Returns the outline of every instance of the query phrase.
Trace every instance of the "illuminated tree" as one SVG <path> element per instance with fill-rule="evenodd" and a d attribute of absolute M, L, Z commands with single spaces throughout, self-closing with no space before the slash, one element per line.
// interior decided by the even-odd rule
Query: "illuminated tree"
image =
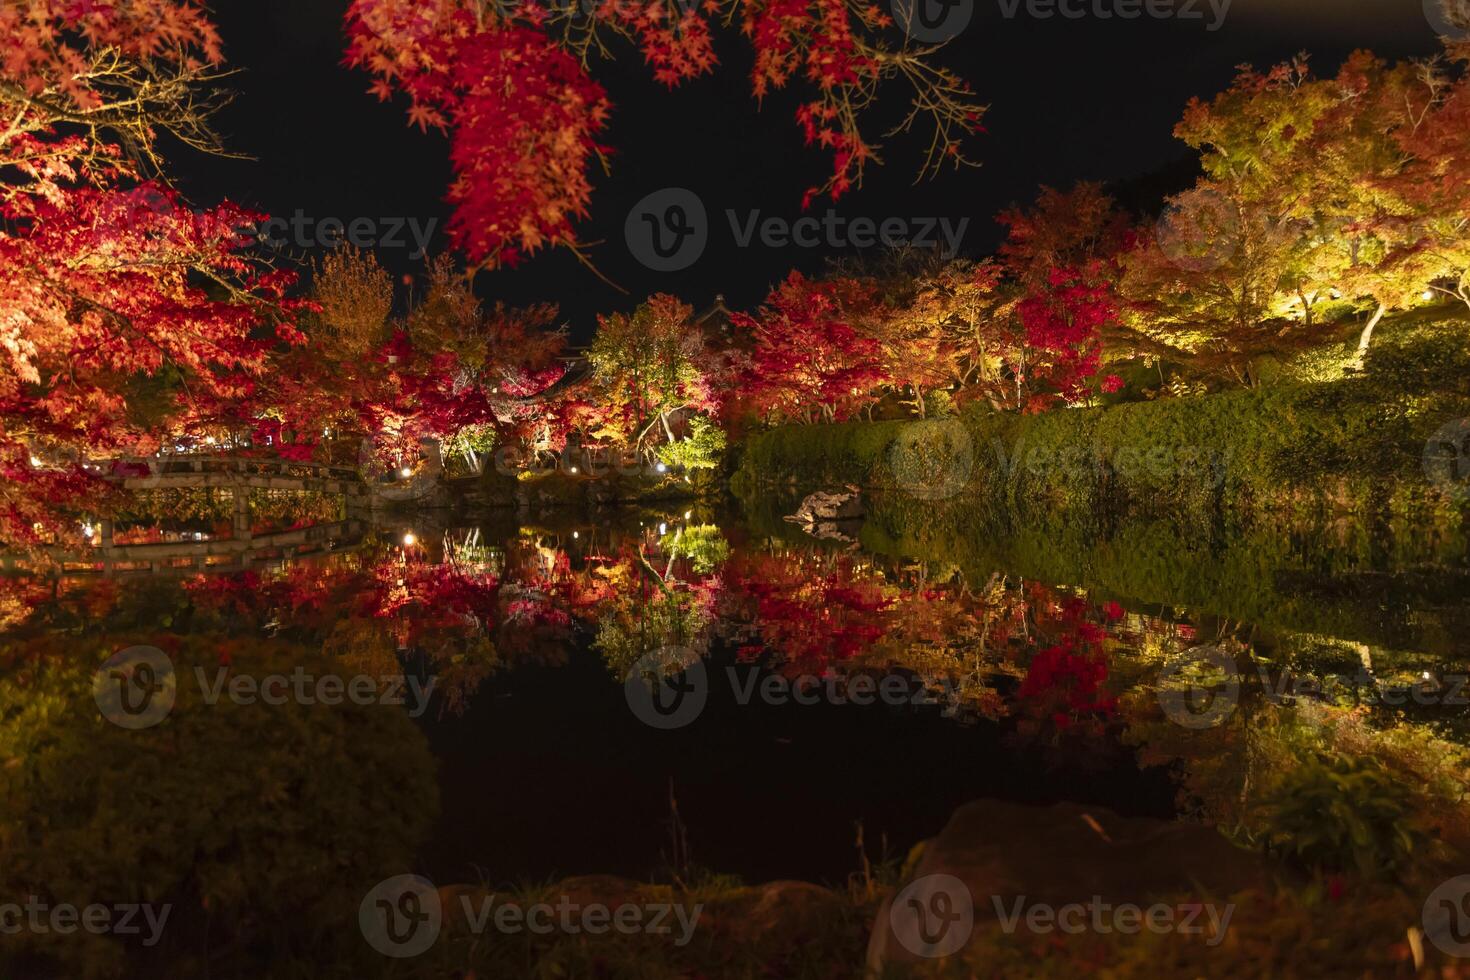
<path fill-rule="evenodd" d="M 649 435 L 657 426 L 670 444 L 677 441 L 671 420 L 683 410 L 710 412 L 717 409 L 702 334 L 691 324 L 692 308 L 671 296 L 658 293 L 639 306 L 632 315 L 616 314 L 600 317 L 598 331 L 587 354 L 593 369 L 594 396 L 606 409 L 604 434 L 635 449 L 642 449 Z"/>
<path fill-rule="evenodd" d="M 872 282 L 879 296 L 861 327 L 878 345 L 881 370 L 905 405 L 921 418 L 928 413 L 928 394 L 955 384 L 959 372 L 959 348 L 947 321 L 955 314 L 956 298 L 953 291 L 935 287 L 934 280 L 944 274 L 945 264 L 937 255 L 898 250 L 874 266 L 859 264 L 852 269 L 839 265 L 842 272 Z"/>
<path fill-rule="evenodd" d="M 1174 134 L 1199 152 L 1205 176 L 1191 190 L 1170 199 L 1163 219 L 1129 256 L 1121 291 L 1132 302 L 1143 348 L 1187 361 L 1204 373 L 1220 373 L 1246 384 L 1255 383 L 1251 363 L 1259 354 L 1307 342 L 1306 332 L 1293 332 L 1286 304 L 1304 293 L 1304 248 L 1311 248 L 1311 185 L 1308 164 L 1314 132 L 1335 99 L 1331 86 L 1312 79 L 1302 58 L 1262 73 L 1243 68 L 1230 89 L 1211 100 L 1192 99 Z"/>
<path fill-rule="evenodd" d="M 348 246 L 325 257 L 317 267 L 313 279 L 314 298 L 320 309 L 319 322 L 323 328 L 314 338 L 323 351 L 339 359 L 360 358 L 382 343 L 392 310 L 394 289 L 391 277 L 379 264 L 375 256 Z"/>
<path fill-rule="evenodd" d="M 0 112 L 7 121 L 0 133 L 0 350 L 7 369 L 0 377 L 0 456 L 8 485 L 0 514 L 0 537 L 29 546 L 68 528 L 59 515 L 47 515 L 60 490 L 90 478 L 80 461 L 92 454 L 151 452 L 170 428 L 170 419 L 216 400 L 244 396 L 276 343 L 295 341 L 294 305 L 282 299 L 291 279 L 250 258 L 246 230 L 261 217 L 227 204 L 203 213 L 192 211 L 174 191 L 145 178 L 158 165 L 157 140 L 165 132 L 204 150 L 218 147 L 206 124 L 214 101 L 203 88 L 217 76 L 218 38 L 199 6 L 165 0 L 79 4 L 44 1 L 0 6 Z"/>
<path fill-rule="evenodd" d="M 736 314 L 731 320 L 736 329 L 746 333 L 752 349 L 748 370 L 732 394 L 759 417 L 771 421 L 843 420 L 872 404 L 874 390 L 891 383 L 883 368 L 882 346 L 872 337 L 871 322 L 877 303 L 876 289 L 870 282 L 846 277 L 811 281 L 795 271 L 770 293 L 764 306 L 754 314 Z"/>
<path fill-rule="evenodd" d="M 1127 221 L 1097 184 L 1081 183 L 1065 193 L 1044 186 L 1031 210 L 1007 210 L 997 218 L 1009 231 L 999 254 L 1014 304 L 995 312 L 1018 319 L 1024 341 L 1014 349 L 1008 366 L 1014 379 L 1016 407 L 1037 408 L 1058 396 L 1069 402 L 1085 397 L 1101 363 L 1103 330 L 1116 324 L 1121 304 L 1116 295 L 1119 254 L 1129 240 Z"/>

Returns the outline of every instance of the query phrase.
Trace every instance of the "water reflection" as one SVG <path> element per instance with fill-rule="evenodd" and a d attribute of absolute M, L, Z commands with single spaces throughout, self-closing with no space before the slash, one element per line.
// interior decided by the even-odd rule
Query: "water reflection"
<path fill-rule="evenodd" d="M 1209 822 L 1237 840 L 1310 868 L 1399 875 L 1429 871 L 1470 851 L 1464 639 L 1425 624 L 1462 622 L 1470 599 L 1452 588 L 1458 574 L 1422 567 L 1374 578 L 1374 593 L 1402 602 L 1362 635 L 1333 636 L 1238 618 L 1193 602 L 1197 581 L 1157 576 L 1134 596 L 944 553 L 915 558 L 761 532 L 716 513 L 642 511 L 595 524 L 378 527 L 352 553 L 275 560 L 253 570 L 141 578 L 8 576 L 0 579 L 0 849 L 7 855 L 0 892 L 86 905 L 94 901 L 168 903 L 177 919 L 156 947 L 122 936 L 29 936 L 6 954 L 25 971 L 117 972 L 123 962 L 187 967 L 357 955 L 357 898 L 381 878 L 429 861 L 449 880 L 472 880 L 484 856 L 534 876 L 600 870 L 648 873 L 650 864 L 594 834 L 569 842 L 565 814 L 537 807 L 575 791 L 579 771 L 563 754 L 536 768 L 544 717 L 577 735 L 569 750 L 625 777 L 624 791 L 636 797 L 652 756 L 610 761 L 600 753 L 639 746 L 674 757 L 698 745 L 703 766 L 732 773 L 725 810 L 694 825 L 720 870 L 759 874 L 737 796 L 759 798 L 771 772 L 739 768 L 796 741 L 818 746 L 805 782 L 814 800 L 886 800 L 872 773 L 828 759 L 822 734 L 850 715 L 908 754 L 936 750 L 960 760 L 947 778 L 916 784 L 876 819 L 910 808 L 926 818 L 968 798 L 1081 799 L 1164 816 L 1149 787 L 1168 787 L 1162 810 Z M 162 649 L 175 667 L 178 700 L 157 727 L 128 731 L 99 715 L 92 686 L 99 663 L 135 645 Z M 710 679 L 710 705 L 674 732 L 643 731 L 624 703 L 623 680 L 658 650 L 692 651 Z M 1268 555 L 1255 556 L 1292 617 L 1314 602 L 1335 603 L 1333 579 Z M 263 677 L 309 678 L 282 701 L 263 698 Z M 495 798 L 496 833 L 466 826 L 485 804 L 476 783 Z M 367 677 L 371 696 L 323 698 Z M 426 702 L 381 696 L 388 678 Z M 832 831 L 790 815 L 797 837 Z M 253 699 L 230 693 L 239 678 L 254 684 Z M 899 836 L 912 829 L 895 817 L 881 829 Z M 1334 805 L 1351 811 L 1338 823 L 1321 818 Z M 628 809 L 648 824 L 645 794 Z M 1432 653 L 1411 645 L 1432 634 Z M 1157 599 L 1178 587 L 1177 605 Z"/>

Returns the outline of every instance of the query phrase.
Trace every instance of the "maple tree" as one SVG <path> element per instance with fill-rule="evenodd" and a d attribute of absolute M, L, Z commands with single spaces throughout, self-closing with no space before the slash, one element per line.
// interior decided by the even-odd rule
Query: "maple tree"
<path fill-rule="evenodd" d="M 315 268 L 312 283 L 320 327 L 314 338 L 324 352 L 337 359 L 361 357 L 382 343 L 394 300 L 393 279 L 372 254 L 347 246 L 324 257 Z"/>
<path fill-rule="evenodd" d="M 1399 65 L 1392 69 L 1365 57 L 1344 69 L 1345 83 L 1359 85 L 1371 100 L 1363 127 L 1374 133 L 1386 123 L 1395 153 L 1392 164 L 1367 170 L 1360 179 L 1372 188 L 1386 193 L 1391 203 L 1372 212 L 1372 231 L 1386 242 L 1385 254 L 1372 292 L 1380 307 L 1406 307 L 1421 288 L 1427 288 L 1470 305 L 1470 153 L 1470 129 L 1470 45 L 1449 43 L 1448 59 Z M 1360 358 L 1372 335 L 1366 328 L 1360 347 Z"/>
<path fill-rule="evenodd" d="M 1375 328 L 1387 312 L 1422 302 L 1426 288 L 1467 298 L 1466 182 L 1462 177 L 1465 101 L 1462 47 L 1450 44 L 1450 58 L 1387 64 L 1364 51 L 1353 54 L 1334 78 L 1315 78 L 1303 56 L 1263 72 L 1244 68 L 1229 89 L 1212 100 L 1192 100 L 1175 134 L 1200 152 L 1204 175 L 1193 188 L 1171 199 L 1164 219 L 1126 256 L 1123 286 L 1136 345 L 1145 352 L 1186 362 L 1204 373 L 1221 372 L 1248 384 L 1257 382 L 1252 362 L 1262 353 L 1288 353 L 1321 341 L 1323 329 L 1333 327 L 1329 309 L 1365 305 L 1368 316 L 1359 336 L 1356 364 L 1361 368 Z"/>
<path fill-rule="evenodd" d="M 1012 377 L 1024 378 L 1024 371 L 1015 370 L 1025 358 L 1025 336 L 1014 310 L 1014 292 L 1001 289 L 1002 268 L 993 258 L 976 262 L 957 258 L 918 275 L 911 303 L 928 311 L 928 315 L 940 325 L 955 391 L 953 401 L 957 406 L 980 398 L 996 410 L 1014 406 L 1021 387 L 1013 383 Z"/>
<path fill-rule="evenodd" d="M 715 69 L 711 25 L 736 21 L 756 52 L 750 83 L 756 99 L 803 79 L 814 90 L 795 113 L 804 139 L 832 153 L 833 172 L 824 185 L 807 190 L 804 201 L 826 192 L 837 198 L 860 183 L 867 163 L 877 160 L 879 147 L 861 129 L 858 117 L 876 101 L 880 83 L 898 78 L 914 89 L 909 111 L 897 129 L 927 123 L 930 139 L 922 174 L 969 163 L 960 144 L 979 129 L 983 110 L 960 78 L 932 61 L 933 49 L 884 40 L 893 20 L 872 5 L 844 0 L 721 0 L 693 6 L 658 0 L 597 5 L 585 13 L 575 6 L 500 5 L 474 0 L 354 0 L 347 13 L 348 64 L 374 74 L 373 92 L 383 100 L 406 94 L 411 124 L 449 133 L 456 178 L 450 191 L 452 240 L 475 268 L 514 264 L 543 247 L 564 246 L 583 256 L 572 223 L 586 215 L 591 195 L 590 167 L 606 160 L 606 148 L 598 142 L 612 108 L 605 92 L 586 72 L 591 55 L 609 53 L 608 34 L 635 44 L 659 81 L 671 87 Z"/>
<path fill-rule="evenodd" d="M 670 445 L 676 441 L 673 423 L 679 412 L 716 412 L 718 405 L 714 391 L 713 361 L 706 353 L 703 336 L 692 323 L 692 308 L 668 294 L 653 295 L 630 315 L 616 314 L 599 317 L 598 329 L 587 355 L 592 371 L 593 396 L 604 407 L 603 425 L 594 433 L 639 450 L 656 426 Z"/>
<path fill-rule="evenodd" d="M 248 229 L 262 217 L 228 204 L 199 213 L 147 172 L 158 164 L 157 140 L 164 131 L 205 150 L 217 145 L 206 124 L 213 102 L 199 91 L 213 78 L 221 55 L 215 30 L 197 5 L 160 0 L 97 3 L 1 3 L 0 109 L 9 122 L 0 137 L 0 341 L 7 370 L 0 374 L 0 454 L 6 474 L 0 537 L 33 546 L 60 532 L 79 537 L 53 511 L 56 501 L 85 499 L 78 487 L 96 476 L 82 464 L 90 454 L 151 453 L 175 416 L 200 403 L 245 394 L 273 346 L 298 339 L 292 321 L 296 305 L 284 297 L 293 278 L 250 257 Z"/>
<path fill-rule="evenodd" d="M 1016 345 L 1006 365 L 1014 382 L 1014 407 L 1035 411 L 1058 397 L 1073 403 L 1091 391 L 1091 381 L 1101 365 L 1103 332 L 1119 319 L 1121 302 L 1117 295 L 1120 253 L 1132 242 L 1127 220 L 1099 185 L 1084 182 L 1065 192 L 1043 186 L 1031 209 L 1010 209 L 997 216 L 1009 233 L 999 252 L 1009 303 L 995 311 L 995 316 L 1012 317 L 1019 323 L 1021 342 Z M 1111 378 L 1104 381 L 1105 389 L 1115 390 L 1117 382 Z"/>
<path fill-rule="evenodd" d="M 393 285 L 371 255 L 346 249 L 323 261 L 314 286 L 315 313 L 303 322 L 309 340 L 304 346 L 278 353 L 270 376 L 259 381 L 248 399 L 218 405 L 225 428 L 251 433 L 245 440 L 289 457 L 309 458 L 330 452 L 334 443 L 364 448 L 343 462 L 363 464 L 367 469 L 415 469 L 424 446 L 465 457 L 473 471 L 483 466 L 483 455 L 499 444 L 556 441 L 550 430 L 554 415 L 541 396 L 566 373 L 561 359 L 566 333 L 556 325 L 556 307 L 546 304 L 520 309 L 484 305 L 452 262 L 442 256 L 429 261 L 424 292 L 400 318 L 393 315 Z"/>
<path fill-rule="evenodd" d="M 849 417 L 872 403 L 874 390 L 889 382 L 882 365 L 882 350 L 868 323 L 879 299 L 873 283 L 846 276 L 813 281 L 794 271 L 771 291 L 764 305 L 755 314 L 735 313 L 731 325 L 746 334 L 751 347 L 750 361 L 736 393 L 743 407 L 767 421 L 838 421 Z"/>
<path fill-rule="evenodd" d="M 850 271 L 839 263 L 838 269 L 853 278 L 871 282 L 877 296 L 860 328 L 878 344 L 880 369 L 901 402 L 922 418 L 928 415 L 932 393 L 955 386 L 960 369 L 957 362 L 960 355 L 955 336 L 948 330 L 948 320 L 955 312 L 956 300 L 954 292 L 935 287 L 935 279 L 944 275 L 948 264 L 936 255 L 899 250 L 870 268 L 860 264 Z"/>

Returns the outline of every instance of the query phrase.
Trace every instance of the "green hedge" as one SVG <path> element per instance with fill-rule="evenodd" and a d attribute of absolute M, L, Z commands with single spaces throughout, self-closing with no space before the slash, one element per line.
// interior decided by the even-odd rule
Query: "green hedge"
<path fill-rule="evenodd" d="M 1457 320 L 1388 329 L 1362 375 L 1311 384 L 1286 380 L 1265 388 L 1022 416 L 974 408 L 947 420 L 781 427 L 747 438 L 732 486 L 744 498 L 777 490 L 851 484 L 909 494 L 921 503 L 963 496 L 976 508 L 1027 517 L 1069 512 L 1208 518 L 1272 512 L 1407 515 L 1433 524 L 1460 523 L 1464 510 L 1423 477 L 1424 442 L 1447 420 L 1470 416 L 1470 325 Z"/>

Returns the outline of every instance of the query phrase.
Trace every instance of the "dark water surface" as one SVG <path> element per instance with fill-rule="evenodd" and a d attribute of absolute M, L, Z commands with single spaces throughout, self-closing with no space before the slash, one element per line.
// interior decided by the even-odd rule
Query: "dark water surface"
<path fill-rule="evenodd" d="M 250 571 L 166 570 L 164 574 L 4 579 L 0 735 L 15 793 L 4 804 L 10 844 L 30 850 L 8 887 L 166 894 L 174 872 L 203 894 L 171 894 L 183 921 L 213 931 L 200 907 L 254 907 L 268 894 L 273 913 L 299 923 L 340 911 L 384 875 L 416 871 L 438 882 L 530 883 L 590 872 L 650 879 L 696 866 L 757 881 L 790 877 L 836 883 L 860 867 L 859 826 L 868 858 L 900 858 L 962 803 L 980 798 L 1103 805 L 1126 815 L 1236 823 L 1252 773 L 1290 717 L 1321 728 L 1320 710 L 1347 710 L 1370 729 L 1400 726 L 1463 745 L 1467 715 L 1452 689 L 1465 668 L 1470 591 L 1453 542 L 1425 550 L 1361 547 L 1350 531 L 1236 537 L 1229 547 L 1147 526 L 1079 537 L 1033 532 L 960 540 L 937 519 L 932 535 L 875 521 L 845 539 L 815 540 L 790 527 L 684 506 L 585 518 L 400 520 L 331 555 L 283 557 Z M 435 683 L 427 705 L 347 707 L 202 703 L 197 677 L 284 674 L 302 665 L 314 676 L 410 676 Z M 176 671 L 177 705 L 158 724 L 134 731 L 113 723 L 91 684 L 102 661 L 134 646 L 165 651 Z M 1194 724 L 1225 689 L 1201 679 L 1198 650 L 1224 651 L 1240 681 L 1217 725 Z M 675 728 L 649 705 L 677 706 L 697 662 L 704 706 Z M 805 704 L 791 697 L 792 682 L 816 685 Z"/>

